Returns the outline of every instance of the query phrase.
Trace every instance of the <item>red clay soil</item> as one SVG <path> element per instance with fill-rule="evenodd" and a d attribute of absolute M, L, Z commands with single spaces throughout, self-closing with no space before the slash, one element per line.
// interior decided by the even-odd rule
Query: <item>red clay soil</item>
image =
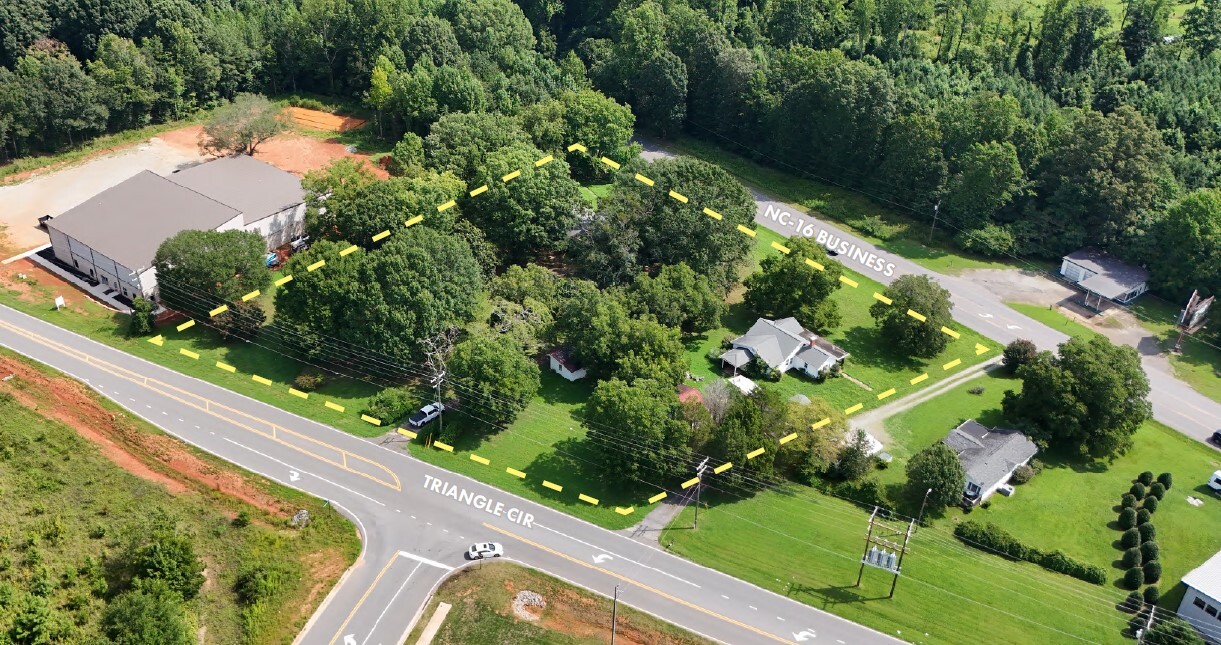
<path fill-rule="evenodd" d="M 334 141 L 322 141 L 292 132 L 288 132 L 276 136 L 260 144 L 256 149 L 254 157 L 300 177 L 309 171 L 327 167 L 333 160 L 348 157 L 366 160 L 368 166 L 377 177 L 384 179 L 390 175 L 382 168 L 372 162 L 367 154 L 349 152 L 344 144 Z M 192 126 L 167 132 L 159 136 L 165 143 L 185 151 L 197 150 L 202 126 Z"/>
<path fill-rule="evenodd" d="M 23 388 L 3 387 L 21 404 L 70 427 L 99 447 L 103 455 L 123 469 L 144 479 L 164 485 L 174 495 L 205 488 L 222 492 L 278 516 L 287 517 L 289 513 L 278 500 L 252 485 L 236 472 L 219 469 L 205 462 L 174 438 L 139 431 L 125 415 L 114 413 L 102 407 L 87 388 L 76 381 L 63 377 L 49 377 L 16 359 L 0 356 L 0 373 L 16 375 L 27 385 Z M 147 461 L 153 458 L 161 461 L 173 474 L 151 467 Z"/>
<path fill-rule="evenodd" d="M 34 297 L 29 295 L 31 288 L 28 283 L 19 279 L 17 274 L 24 274 L 26 278 L 41 286 L 49 287 L 54 294 L 64 297 L 66 307 L 79 310 L 86 299 L 100 305 L 75 285 L 71 284 L 37 265 L 26 257 L 6 265 L 0 265 L 0 282 L 3 288 L 19 292 L 24 300 L 34 301 Z M 49 307 L 54 305 L 49 297 L 45 304 Z M 7 244 L 0 244 L 0 248 L 5 248 Z M 4 251 L 7 256 L 8 249 Z"/>
<path fill-rule="evenodd" d="M 365 124 L 365 120 L 349 116 L 338 115 L 320 111 L 297 107 L 290 107 L 286 110 L 293 123 L 301 127 L 338 132 L 342 132 L 360 127 Z"/>

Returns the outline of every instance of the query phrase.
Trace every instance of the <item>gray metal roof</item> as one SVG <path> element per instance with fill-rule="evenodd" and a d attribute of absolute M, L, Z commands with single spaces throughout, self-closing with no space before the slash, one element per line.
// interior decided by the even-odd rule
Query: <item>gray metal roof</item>
<path fill-rule="evenodd" d="M 721 355 L 721 360 L 728 363 L 736 368 L 740 368 L 750 363 L 751 357 L 747 351 L 740 349 L 732 349 Z"/>
<path fill-rule="evenodd" d="M 1090 248 L 1082 248 L 1062 258 L 1097 274 L 1078 283 L 1083 288 L 1108 298 L 1114 299 L 1146 283 L 1149 279 L 1149 273 L 1143 268 L 1127 264 L 1096 249 Z"/>
<path fill-rule="evenodd" d="M 796 356 L 809 365 L 819 366 L 827 364 L 829 362 L 835 362 L 836 358 L 819 347 L 811 345 L 798 352 Z"/>
<path fill-rule="evenodd" d="M 146 170 L 100 193 L 49 221 L 47 227 L 56 229 L 130 269 L 137 270 L 150 268 L 156 251 L 162 242 L 184 230 L 212 230 L 238 215 L 240 211 L 181 186 L 150 171 Z"/>
<path fill-rule="evenodd" d="M 248 225 L 303 202 L 304 192 L 300 180 L 294 175 L 246 155 L 234 155 L 217 159 L 177 172 L 170 176 L 171 181 L 231 207 L 242 213 L 244 225 Z"/>
<path fill-rule="evenodd" d="M 1181 579 L 1184 584 L 1215 600 L 1221 601 L 1221 550 L 1204 563 L 1190 572 Z"/>
<path fill-rule="evenodd" d="M 950 432 L 943 442 L 957 453 L 968 479 L 986 488 L 1001 481 L 1016 466 L 1027 461 L 1037 453 L 1037 445 L 1018 430 L 999 427 L 991 430 L 972 419 L 966 421 Z"/>

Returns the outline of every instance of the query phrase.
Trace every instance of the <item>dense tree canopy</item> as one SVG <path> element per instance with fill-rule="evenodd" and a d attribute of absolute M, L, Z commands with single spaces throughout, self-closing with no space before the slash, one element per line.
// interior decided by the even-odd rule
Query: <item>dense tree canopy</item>
<path fill-rule="evenodd" d="M 1050 446 L 1064 449 L 1081 456 L 1110 457 L 1126 452 L 1137 429 L 1150 416 L 1151 408 L 1148 399 L 1149 385 L 1136 352 L 1132 347 L 1112 345 L 1106 338 L 1093 337 L 1088 340 L 1074 338 L 1059 346 L 1059 356 L 1044 351 L 1016 371 L 1023 384 L 1021 393 L 1006 392 L 1003 407 L 1006 416 L 1029 426 L 1033 438 Z"/>
<path fill-rule="evenodd" d="M 663 325 L 687 332 L 701 332 L 718 327 L 725 308 L 723 295 L 711 285 L 706 277 L 697 274 L 683 262 L 673 265 L 663 266 L 654 277 L 646 273 L 639 274 L 624 295 L 629 307 L 635 315 L 650 314 Z"/>
<path fill-rule="evenodd" d="M 843 274 L 843 265 L 829 258 L 823 245 L 810 238 L 793 237 L 784 242 L 790 253 L 765 257 L 760 264 L 760 270 L 746 279 L 746 305 L 753 311 L 767 317 L 780 318 L 795 316 L 805 327 L 825 333 L 840 324 L 840 316 L 837 303 L 829 296 L 843 285 L 839 279 Z M 821 268 L 813 267 L 808 261 L 816 262 Z"/>
<path fill-rule="evenodd" d="M 928 489 L 933 489 L 928 495 L 929 504 L 939 506 L 945 506 L 961 501 L 965 484 L 965 474 L 958 455 L 950 448 L 940 441 L 922 450 L 912 457 L 906 467 L 908 494 L 913 498 L 922 499 Z"/>
<path fill-rule="evenodd" d="M 949 342 L 949 338 L 940 328 L 952 324 L 950 293 L 928 277 L 921 275 L 908 275 L 896 279 L 883 294 L 893 302 L 889 305 L 880 301 L 871 305 L 870 312 L 881 331 L 881 338 L 911 356 L 932 357 L 941 352 Z M 923 316 L 926 320 L 920 320 L 907 313 L 913 311 Z"/>
<path fill-rule="evenodd" d="M 614 480 L 635 488 L 643 482 L 678 476 L 689 471 L 688 428 L 682 419 L 681 406 L 671 385 L 644 378 L 630 384 L 617 378 L 600 382 L 587 402 L 583 421 L 587 434 L 587 443 L 599 457 L 601 465 Z"/>
<path fill-rule="evenodd" d="M 153 265 L 157 273 L 161 299 L 168 307 L 187 312 L 194 316 L 201 316 L 217 306 L 237 299 L 251 291 L 265 289 L 272 283 L 271 273 L 265 268 L 266 242 L 259 234 L 240 230 L 212 231 L 186 230 L 163 242 L 154 256 Z"/>
<path fill-rule="evenodd" d="M 540 372 L 538 364 L 523 353 L 520 345 L 512 337 L 504 335 L 494 336 L 476 335 L 456 345 L 447 366 L 451 386 L 456 392 L 458 397 L 474 416 L 495 423 L 510 424 L 536 394 L 540 383 Z"/>

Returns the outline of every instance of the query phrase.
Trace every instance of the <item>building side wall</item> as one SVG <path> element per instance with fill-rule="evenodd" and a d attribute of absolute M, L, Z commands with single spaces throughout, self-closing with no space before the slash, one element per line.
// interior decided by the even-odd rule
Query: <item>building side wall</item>
<path fill-rule="evenodd" d="M 243 215 L 239 213 L 229 220 L 215 228 L 214 230 L 220 232 L 231 230 L 244 228 L 243 225 Z"/>
<path fill-rule="evenodd" d="M 51 226 L 47 226 L 56 258 L 75 267 L 79 271 L 94 278 L 104 285 L 129 298 L 134 297 L 141 293 L 148 294 L 152 291 L 142 289 L 143 285 L 141 277 L 136 275 L 134 270 L 119 263 L 94 248 Z"/>
<path fill-rule="evenodd" d="M 256 232 L 266 240 L 269 250 L 289 243 L 303 234 L 304 224 L 305 204 L 300 204 L 292 208 L 286 209 L 249 225 L 243 226 L 244 230 Z"/>
<path fill-rule="evenodd" d="M 1213 645 L 1221 645 L 1221 639 L 1217 638 L 1221 630 L 1221 600 L 1212 598 L 1189 586 L 1178 608 L 1178 615 L 1196 627 L 1205 641 Z M 1215 615 L 1210 615 L 1207 611 L 1208 606 L 1214 610 Z M 1197 602 L 1203 603 L 1205 608 L 1198 607 Z"/>

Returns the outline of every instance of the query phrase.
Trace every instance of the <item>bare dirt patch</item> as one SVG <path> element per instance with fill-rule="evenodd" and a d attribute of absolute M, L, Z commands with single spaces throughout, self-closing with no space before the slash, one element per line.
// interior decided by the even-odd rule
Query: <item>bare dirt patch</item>
<path fill-rule="evenodd" d="M 140 432 L 128 418 L 103 408 L 83 385 L 73 380 L 61 377 L 49 377 L 16 359 L 0 355 L 0 373 L 16 375 L 23 387 L 4 387 L 22 404 L 66 425 L 99 446 L 104 456 L 123 469 L 144 479 L 164 485 L 172 493 L 179 494 L 204 488 L 219 491 L 273 514 L 285 517 L 289 515 L 282 502 L 253 486 L 238 473 L 217 468 L 191 452 L 179 441 L 167 436 Z M 174 475 L 168 474 L 149 465 L 147 458 L 160 460 Z"/>
<path fill-rule="evenodd" d="M 365 120 L 349 116 L 340 115 L 309 109 L 297 107 L 290 107 L 285 110 L 296 126 L 329 131 L 342 132 L 363 126 L 366 122 Z"/>
<path fill-rule="evenodd" d="M 347 560 L 340 549 L 333 548 L 307 553 L 301 560 L 307 571 L 307 578 L 316 581 L 311 587 L 305 598 L 300 604 L 297 618 L 308 618 L 313 612 L 317 605 L 317 599 L 319 595 L 329 590 L 337 581 L 347 567 Z"/>
<path fill-rule="evenodd" d="M 24 258 L 5 265 L 0 265 L 0 288 L 16 291 L 23 300 L 33 302 L 43 299 L 48 307 L 53 307 L 53 299 L 55 295 L 62 296 L 65 300 L 65 307 L 82 314 L 96 315 L 104 306 L 69 282 L 35 264 L 31 260 Z M 88 302 L 93 308 L 87 312 L 82 308 Z M 105 311 L 108 315 L 114 312 L 106 306 Z M 6 248 L 6 244 L 0 244 L 0 248 Z"/>
<path fill-rule="evenodd" d="M 310 171 L 325 168 L 334 160 L 342 158 L 353 158 L 363 160 L 373 173 L 383 180 L 390 176 L 384 169 L 372 162 L 370 156 L 366 154 L 350 152 L 345 145 L 336 141 L 322 141 L 294 133 L 288 133 L 274 137 L 263 143 L 256 150 L 255 157 L 293 174 L 301 176 Z"/>

